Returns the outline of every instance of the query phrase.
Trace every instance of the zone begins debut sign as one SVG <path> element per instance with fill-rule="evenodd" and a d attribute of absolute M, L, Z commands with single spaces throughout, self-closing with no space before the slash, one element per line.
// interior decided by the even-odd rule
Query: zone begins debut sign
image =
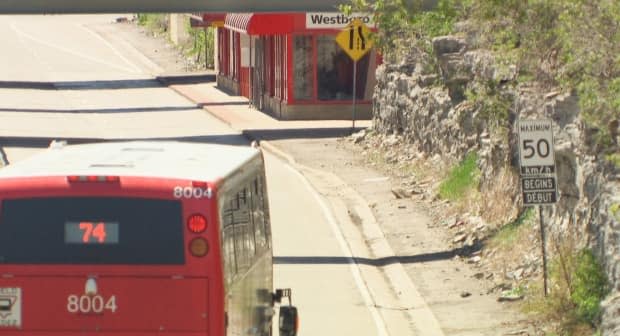
<path fill-rule="evenodd" d="M 547 204 L 553 204 L 557 202 L 557 182 L 554 153 L 553 126 L 551 120 L 520 120 L 518 124 L 521 184 L 523 195 L 523 200 L 524 206 L 540 205 Z"/>

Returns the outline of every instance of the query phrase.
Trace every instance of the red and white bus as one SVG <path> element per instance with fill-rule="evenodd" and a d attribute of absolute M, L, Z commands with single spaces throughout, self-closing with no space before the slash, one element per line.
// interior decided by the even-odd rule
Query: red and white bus
<path fill-rule="evenodd" d="M 0 169 L 0 334 L 9 336 L 26 335 L 50 336 L 67 335 L 136 336 L 162 334 L 175 336 L 214 335 L 270 335 L 275 303 L 291 291 L 273 291 L 271 236 L 263 157 L 260 151 L 250 147 L 174 142 L 143 141 L 139 142 L 116 142 L 56 147 Z M 280 312 L 281 335 L 296 335 L 296 309 L 292 306 L 282 306 Z"/>

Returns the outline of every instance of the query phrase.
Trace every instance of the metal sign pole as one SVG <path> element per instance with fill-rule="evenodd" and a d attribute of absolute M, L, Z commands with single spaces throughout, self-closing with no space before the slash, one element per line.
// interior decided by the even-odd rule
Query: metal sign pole
<path fill-rule="evenodd" d="M 546 246 L 546 240 L 544 223 L 543 218 L 543 208 L 540 204 L 539 209 L 540 226 L 541 244 L 542 248 L 543 268 L 543 276 L 544 288 L 544 292 L 545 298 L 548 294 L 548 278 L 547 269 Z"/>
<path fill-rule="evenodd" d="M 356 109 L 356 90 L 357 64 L 357 60 L 354 60 L 353 65 L 353 94 L 352 105 L 352 132 L 356 131 L 355 130 Z"/>

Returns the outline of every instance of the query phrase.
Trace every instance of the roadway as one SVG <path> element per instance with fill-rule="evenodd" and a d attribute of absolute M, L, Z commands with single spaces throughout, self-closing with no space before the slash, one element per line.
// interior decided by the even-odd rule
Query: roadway
<path fill-rule="evenodd" d="M 45 147 L 49 139 L 62 138 L 74 141 L 97 141 L 109 139 L 174 139 L 247 145 L 248 141 L 242 135 L 174 91 L 159 84 L 155 79 L 157 67 L 114 31 L 113 15 L 91 16 L 0 16 L 0 38 L 3 42 L 3 51 L 0 55 L 0 137 L 10 162 L 21 160 Z M 300 173 L 280 157 L 266 152 L 274 238 L 274 254 L 278 263 L 275 270 L 275 286 L 293 288 L 293 301 L 301 311 L 301 335 L 413 335 L 411 322 L 405 312 L 379 312 L 374 301 L 392 301 L 389 285 L 380 274 L 352 262 L 364 245 L 362 236 L 346 233 L 349 229 L 341 227 L 333 210 Z"/>

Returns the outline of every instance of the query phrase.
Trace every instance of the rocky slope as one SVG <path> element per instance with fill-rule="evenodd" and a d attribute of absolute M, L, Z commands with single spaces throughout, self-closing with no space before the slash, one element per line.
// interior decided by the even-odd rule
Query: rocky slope
<path fill-rule="evenodd" d="M 516 123 L 520 119 L 551 119 L 554 125 L 555 151 L 560 199 L 556 205 L 543 208 L 543 217 L 549 231 L 547 242 L 550 257 L 554 256 L 562 245 L 569 244 L 572 249 L 589 247 L 602 259 L 613 290 L 604 304 L 603 335 L 620 333 L 620 259 L 617 210 L 620 199 L 617 170 L 594 145 L 592 139 L 597 130 L 588 128 L 582 119 L 577 97 L 573 94 L 532 84 L 518 84 L 514 67 L 499 64 L 488 51 L 469 50 L 466 40 L 457 37 L 447 36 L 433 39 L 433 46 L 440 74 L 433 71 L 415 55 L 409 55 L 399 64 L 385 63 L 377 71 L 377 86 L 375 90 L 373 130 L 380 135 L 382 143 L 403 141 L 407 146 L 394 147 L 386 159 L 396 164 L 430 165 L 437 173 L 434 177 L 440 177 L 449 166 L 459 162 L 470 152 L 477 152 L 478 158 L 480 199 L 467 215 L 459 214 L 447 223 L 457 228 L 453 243 L 465 246 L 486 246 L 482 243 L 503 225 L 513 220 L 522 212 L 520 189 Z M 503 279 L 518 280 L 525 277 L 540 277 L 542 273 L 539 235 L 532 234 L 530 242 L 513 257 L 510 266 L 503 265 Z M 498 84 L 496 94 L 503 97 L 508 122 L 496 122 L 484 115 L 483 108 L 466 97 L 468 93 L 479 91 L 479 84 L 491 81 Z M 496 252 L 482 249 L 482 260 Z M 409 189 L 409 194 L 417 192 L 410 186 L 403 186 Z M 434 188 L 429 197 L 436 197 Z M 489 261 L 489 267 L 498 267 Z"/>

